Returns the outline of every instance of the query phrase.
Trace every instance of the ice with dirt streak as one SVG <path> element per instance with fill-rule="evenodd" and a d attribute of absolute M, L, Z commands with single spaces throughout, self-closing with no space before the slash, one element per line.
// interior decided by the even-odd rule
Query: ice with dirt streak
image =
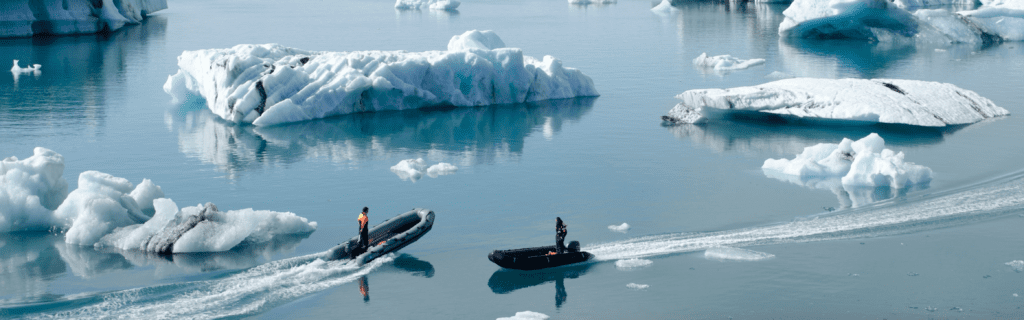
<path fill-rule="evenodd" d="M 245 44 L 226 49 L 212 49 L 183 52 L 178 58 L 179 71 L 167 79 L 163 88 L 176 101 L 185 101 L 193 97 L 202 97 L 213 113 L 230 122 L 266 126 L 360 112 L 413 109 L 437 106 L 454 106 L 461 107 L 506 104 L 598 95 L 593 81 L 579 70 L 563 66 L 561 61 L 551 56 L 536 58 L 524 55 L 521 49 L 507 47 L 494 32 L 473 30 L 455 36 L 449 41 L 447 50 L 419 52 L 393 51 L 321 52 L 290 48 L 275 44 L 252 45 Z"/>
<path fill-rule="evenodd" d="M 839 120 L 865 124 L 879 123 L 900 124 L 929 127 L 941 127 L 970 124 L 987 119 L 1009 115 L 1008 111 L 974 92 L 951 84 L 916 80 L 888 79 L 836 79 L 793 78 L 779 80 L 755 86 L 720 89 L 696 89 L 686 91 L 676 96 L 681 100 L 663 119 L 672 123 L 700 123 L 737 113 L 762 114 L 766 117 L 784 117 L 797 120 Z"/>

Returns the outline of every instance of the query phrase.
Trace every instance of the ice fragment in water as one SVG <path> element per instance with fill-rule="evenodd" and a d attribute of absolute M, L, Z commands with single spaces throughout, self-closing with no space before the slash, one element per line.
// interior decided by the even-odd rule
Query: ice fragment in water
<path fill-rule="evenodd" d="M 626 285 L 628 289 L 629 288 L 635 290 L 641 290 L 649 288 L 649 285 L 645 284 L 630 283 Z"/>
<path fill-rule="evenodd" d="M 538 312 L 528 311 L 523 311 L 521 312 L 517 312 L 514 316 L 510 317 L 505 317 L 495 319 L 497 320 L 542 320 L 549 319 L 549 316 Z"/>
<path fill-rule="evenodd" d="M 1011 267 L 1014 271 L 1019 272 L 1024 272 L 1024 261 L 1020 260 L 1015 260 L 1010 262 L 1004 263 L 1007 265 Z"/>
<path fill-rule="evenodd" d="M 626 223 L 625 222 L 620 225 L 612 225 L 608 226 L 608 229 L 612 231 L 624 233 L 631 227 Z"/>

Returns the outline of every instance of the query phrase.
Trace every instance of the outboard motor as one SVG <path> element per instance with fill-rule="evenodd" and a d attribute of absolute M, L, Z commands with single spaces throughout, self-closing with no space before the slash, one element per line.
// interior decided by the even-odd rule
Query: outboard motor
<path fill-rule="evenodd" d="M 569 245 L 567 247 L 568 252 L 574 253 L 580 251 L 580 243 L 577 241 L 570 241 Z"/>

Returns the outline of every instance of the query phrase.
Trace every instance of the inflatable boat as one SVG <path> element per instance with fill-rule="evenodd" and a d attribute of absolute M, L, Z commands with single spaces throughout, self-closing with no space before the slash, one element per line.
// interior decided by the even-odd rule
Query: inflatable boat
<path fill-rule="evenodd" d="M 357 248 L 359 237 L 355 237 L 330 249 L 329 254 L 330 260 L 349 259 L 356 259 L 361 265 L 388 253 L 396 251 L 416 241 L 428 232 L 432 227 L 434 219 L 434 213 L 426 209 L 417 208 L 389 219 L 378 225 L 371 228 L 368 232 L 370 247 L 363 253 L 352 257 L 353 250 Z"/>
<path fill-rule="evenodd" d="M 526 270 L 534 270 L 554 267 L 582 262 L 590 259 L 592 256 L 589 252 L 580 251 L 580 246 L 578 241 L 571 241 L 566 249 L 566 252 L 561 254 L 550 254 L 556 251 L 555 246 L 550 246 L 504 250 L 496 250 L 488 255 L 488 259 L 501 267 L 509 269 Z"/>

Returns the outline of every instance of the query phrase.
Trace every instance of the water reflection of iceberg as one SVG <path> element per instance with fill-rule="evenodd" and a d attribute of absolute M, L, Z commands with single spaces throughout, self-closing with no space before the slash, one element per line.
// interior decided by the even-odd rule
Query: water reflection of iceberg
<path fill-rule="evenodd" d="M 0 289 L 0 300 L 7 304 L 12 304 L 24 301 L 38 301 L 47 296 L 47 281 L 67 272 L 68 268 L 53 245 L 64 242 L 59 236 L 42 233 L 13 233 L 0 235 Z"/>
<path fill-rule="evenodd" d="M 10 39 L 0 40 L 0 60 L 8 63 L 17 58 L 23 64 L 42 64 L 38 77 L 32 74 L 22 74 L 16 84 L 14 77 L 0 76 L 0 121 L 0 127 L 17 129 L 13 133 L 22 136 L 37 130 L 51 130 L 58 127 L 80 135 L 82 127 L 93 130 L 104 125 L 106 116 L 105 109 L 109 99 L 119 99 L 125 95 L 125 75 L 136 61 L 147 57 L 151 42 L 162 40 L 167 26 L 166 18 L 158 16 L 152 16 L 139 25 L 126 27 L 108 34 Z M 0 140 L 5 140 L 8 132 L 0 130 Z"/>
<path fill-rule="evenodd" d="M 927 183 L 923 184 L 914 184 L 904 188 L 893 188 L 888 186 L 870 187 L 843 186 L 840 178 L 836 177 L 828 178 L 802 177 L 784 174 L 773 170 L 763 169 L 764 175 L 768 177 L 813 189 L 822 189 L 831 191 L 836 195 L 840 205 L 835 209 L 855 208 L 876 202 L 905 196 L 908 192 L 913 191 L 926 189 L 930 186 Z"/>
<path fill-rule="evenodd" d="M 805 147 L 823 143 L 834 143 L 848 137 L 862 137 L 874 132 L 883 136 L 888 145 L 897 146 L 909 146 L 930 145 L 942 142 L 945 136 L 961 128 L 957 127 L 949 129 L 915 128 L 899 125 L 835 126 L 822 127 L 811 124 L 783 124 L 761 123 L 761 119 L 732 119 L 728 121 L 719 121 L 703 124 L 686 124 L 667 127 L 670 132 L 681 140 L 686 139 L 706 146 L 719 152 L 734 151 L 749 153 L 783 155 L 789 156 L 801 153 Z"/>
<path fill-rule="evenodd" d="M 272 127 L 237 126 L 223 122 L 206 109 L 183 110 L 167 116 L 171 129 L 178 132 L 180 150 L 187 155 L 218 166 L 232 177 L 244 171 L 268 165 L 277 165 L 297 162 L 307 158 L 324 158 L 337 163 L 356 163 L 363 160 L 386 157 L 392 154 L 442 155 L 454 158 L 458 165 L 468 166 L 516 157 L 522 153 L 526 137 L 537 132 L 550 140 L 566 121 L 577 121 L 592 108 L 596 98 L 574 98 L 522 104 L 464 108 L 361 113 Z"/>

